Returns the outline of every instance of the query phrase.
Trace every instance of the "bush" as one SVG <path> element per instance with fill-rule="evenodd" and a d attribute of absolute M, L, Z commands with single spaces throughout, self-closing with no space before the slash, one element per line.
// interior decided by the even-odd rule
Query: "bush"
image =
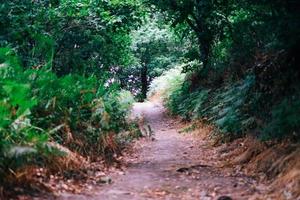
<path fill-rule="evenodd" d="M 175 68 L 166 72 L 163 76 L 159 77 L 153 81 L 150 92 L 162 93 L 167 107 L 170 112 L 175 115 L 179 115 L 186 120 L 203 119 L 214 124 L 227 139 L 231 139 L 243 136 L 249 132 L 256 133 L 255 135 L 265 140 L 277 138 L 282 139 L 289 137 L 299 138 L 300 111 L 299 96 L 299 90 L 297 93 L 297 85 L 295 85 L 284 94 L 277 96 L 272 95 L 274 91 L 270 89 L 266 93 L 264 85 L 253 73 L 249 73 L 246 77 L 237 81 L 230 81 L 223 85 L 216 87 L 210 85 L 198 86 L 197 89 L 192 89 L 192 81 L 184 78 L 184 74 L 177 74 L 181 71 Z M 284 88 L 272 85 L 272 89 L 279 87 L 281 92 Z M 272 103 L 272 99 L 277 101 Z M 275 94 L 279 94 L 277 90 Z"/>
<path fill-rule="evenodd" d="M 209 121 L 214 123 L 220 128 L 221 132 L 226 133 L 237 134 L 241 134 L 242 130 L 246 129 L 245 120 L 249 120 L 248 116 L 243 113 L 244 104 L 247 99 L 247 93 L 252 86 L 254 82 L 253 77 L 249 76 L 244 81 L 218 89 L 214 90 L 202 89 L 195 91 L 191 93 L 188 92 L 189 86 L 184 87 L 180 88 L 170 96 L 167 105 L 172 113 L 180 115 L 186 119 L 190 119 L 205 118 Z"/>
<path fill-rule="evenodd" d="M 260 137 L 265 140 L 273 138 L 284 138 L 284 136 L 288 135 L 292 135 L 297 138 L 299 138 L 300 118 L 300 107 L 299 92 L 298 94 L 291 97 L 287 97 L 282 101 L 278 104 L 273 107 L 272 112 L 272 116 L 271 118 L 264 129 L 264 134 Z"/>
<path fill-rule="evenodd" d="M 6 48 L 0 48 L 0 149 L 0 173 L 5 174 L 8 169 L 14 169 L 31 162 L 35 163 L 42 160 L 41 158 L 54 151 L 48 147 L 47 142 L 52 141 L 66 145 L 70 148 L 84 154 L 91 153 L 97 155 L 103 155 L 105 149 L 111 147 L 104 143 L 106 137 L 116 134 L 127 128 L 126 117 L 130 109 L 133 102 L 133 97 L 128 91 L 120 91 L 117 85 L 111 85 L 105 86 L 104 81 L 94 76 L 86 77 L 74 74 L 58 77 L 50 70 L 46 67 L 38 69 L 28 69 L 24 71 L 20 65 L 18 59 L 10 49 Z"/>
<path fill-rule="evenodd" d="M 183 67 L 183 65 L 178 65 L 171 69 L 164 72 L 163 75 L 160 76 L 154 79 L 151 83 L 150 88 L 148 94 L 148 96 L 151 96 L 159 92 L 160 94 L 164 99 L 168 99 L 170 95 L 182 85 L 185 79 L 186 74 L 182 73 Z"/>

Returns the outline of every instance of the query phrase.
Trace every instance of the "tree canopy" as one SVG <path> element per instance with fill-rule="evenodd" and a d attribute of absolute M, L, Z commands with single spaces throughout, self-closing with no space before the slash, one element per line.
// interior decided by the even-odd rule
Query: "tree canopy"
<path fill-rule="evenodd" d="M 127 119 L 134 101 L 145 101 L 158 87 L 162 90 L 160 94 L 171 115 L 179 115 L 185 121 L 200 120 L 215 127 L 215 133 L 224 142 L 249 134 L 262 140 L 280 140 L 299 141 L 300 117 L 300 80 L 299 65 L 300 37 L 300 1 L 294 0 L 21 0 L 1 0 L 0 5 L 0 178 L 0 199 L 3 187 L 16 176 L 16 171 L 24 166 L 46 166 L 61 155 L 56 146 L 61 145 L 91 160 L 96 160 L 100 156 L 108 160 L 113 160 L 116 154 L 122 150 L 118 143 L 126 143 L 141 135 L 137 122 Z"/>
<path fill-rule="evenodd" d="M 22 63 L 27 67 L 42 65 L 46 63 L 50 64 L 52 69 L 62 76 L 71 72 L 89 73 L 95 73 L 100 74 L 112 65 L 127 65 L 131 60 L 129 48 L 131 39 L 129 35 L 132 29 L 136 28 L 141 21 L 144 14 L 139 1 L 132 0 L 120 1 L 61 1 L 36 1 L 26 0 L 24 1 L 7 1 L 1 4 L 0 10 L 1 12 L 1 42 L 2 46 L 12 46 L 21 57 Z"/>

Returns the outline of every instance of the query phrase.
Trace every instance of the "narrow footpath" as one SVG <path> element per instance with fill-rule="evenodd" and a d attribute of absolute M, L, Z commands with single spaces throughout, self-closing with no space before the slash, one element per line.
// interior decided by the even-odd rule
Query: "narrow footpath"
<path fill-rule="evenodd" d="M 150 199 L 191 200 L 195 199 L 206 200 L 225 200 L 236 199 L 238 200 L 249 199 L 259 192 L 256 188 L 257 182 L 253 179 L 243 175 L 233 175 L 227 172 L 218 165 L 216 154 L 207 143 L 205 140 L 198 140 L 189 135 L 179 133 L 175 120 L 170 118 L 166 115 L 163 106 L 159 103 L 149 102 L 135 104 L 133 111 L 134 116 L 144 116 L 146 121 L 151 127 L 154 139 L 146 139 L 142 141 L 138 141 L 135 149 L 137 156 L 128 160 L 127 167 L 123 174 L 112 175 L 112 183 L 101 187 L 97 194 L 89 196 L 65 196 L 60 199 L 66 199 L 79 200 L 83 199 L 104 200 L 139 200 Z"/>

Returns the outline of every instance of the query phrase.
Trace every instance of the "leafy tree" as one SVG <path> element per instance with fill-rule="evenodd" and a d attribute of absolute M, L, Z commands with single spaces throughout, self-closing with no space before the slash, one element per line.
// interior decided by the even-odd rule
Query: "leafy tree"
<path fill-rule="evenodd" d="M 161 20 L 159 15 L 156 14 L 146 20 L 145 24 L 136 31 L 133 31 L 132 35 L 133 39 L 132 50 L 136 60 L 136 64 L 131 67 L 129 66 L 131 77 L 134 78 L 138 77 L 136 81 L 131 81 L 135 84 L 139 84 L 137 85 L 140 86 L 140 96 L 142 100 L 146 98 L 148 90 L 149 85 L 153 78 L 158 76 L 162 74 L 162 72 L 172 67 L 175 63 L 179 62 L 181 57 L 183 53 L 180 45 L 182 44 L 171 31 L 169 25 L 164 25 L 160 23 Z"/>
<path fill-rule="evenodd" d="M 182 24 L 188 25 L 194 32 L 198 40 L 198 44 L 200 53 L 200 59 L 203 63 L 203 67 L 206 68 L 208 63 L 212 45 L 215 38 L 220 37 L 229 26 L 228 18 L 228 14 L 229 10 L 228 1 L 224 0 L 219 1 L 203 0 L 186 0 L 182 1 L 176 0 L 169 0 L 165 1 L 147 1 L 156 6 L 163 11 L 165 11 L 169 20 L 173 22 L 173 26 L 176 26 Z"/>
<path fill-rule="evenodd" d="M 222 64 L 222 60 L 225 60 L 224 64 L 229 66 L 228 60 L 235 61 L 243 60 L 243 58 L 252 58 L 248 56 L 258 50 L 288 48 L 299 43 L 299 3 L 291 0 L 277 1 L 268 0 L 260 1 L 244 0 L 240 1 L 236 0 L 220 0 L 216 1 L 206 0 L 185 0 L 181 1 L 177 0 L 158 1 L 146 0 L 145 2 L 164 12 L 167 20 L 172 22 L 174 27 L 178 27 L 183 36 L 190 35 L 192 29 L 193 33 L 197 39 L 200 55 L 200 59 L 203 63 L 205 69 L 208 65 L 212 67 Z M 234 57 L 231 59 L 225 54 L 230 54 Z M 246 63 L 250 60 L 244 59 Z"/>
<path fill-rule="evenodd" d="M 131 30 L 137 27 L 141 20 L 143 13 L 139 1 L 135 0 L 118 1 L 92 0 L 93 1 L 78 0 L 74 1 L 70 0 L 56 1 L 36 1 L 26 0 L 21 2 L 15 0 L 2 3 L 0 7 L 0 45 L 4 47 L 8 45 L 16 49 L 21 58 L 24 67 L 41 66 L 46 63 L 55 71 L 60 75 L 62 75 L 72 72 L 103 74 L 111 65 L 121 65 L 128 64 L 131 60 L 129 48 L 130 46 L 130 39 L 129 34 Z"/>
<path fill-rule="evenodd" d="M 279 1 L 265 0 L 261 1 L 245 0 L 220 0 L 216 1 L 206 0 L 182 0 L 154 1 L 148 0 L 147 3 L 164 12 L 167 21 L 171 21 L 175 29 L 181 36 L 189 39 L 191 43 L 197 38 L 200 56 L 199 60 L 203 62 L 204 70 L 199 64 L 187 66 L 185 71 L 189 71 L 185 82 L 169 97 L 168 106 L 175 114 L 179 114 L 188 119 L 200 117 L 204 117 L 215 123 L 223 133 L 229 133 L 236 138 L 250 129 L 260 130 L 261 136 L 269 139 L 276 137 L 282 138 L 291 136 L 299 138 L 299 134 L 294 130 L 298 127 L 299 110 L 291 109 L 289 105 L 298 106 L 298 100 L 300 73 L 298 68 L 299 64 L 298 54 L 300 45 L 300 5 L 298 1 L 288 0 Z M 189 54 L 188 58 L 195 58 L 194 54 Z"/>
<path fill-rule="evenodd" d="M 50 149 L 48 141 L 60 143 L 83 155 L 96 155 L 109 156 L 112 151 L 116 151 L 114 144 L 105 142 L 109 136 L 114 140 L 116 134 L 129 127 L 125 119 L 133 101 L 131 94 L 120 89 L 118 85 L 107 81 L 111 79 L 111 69 L 117 66 L 127 65 L 132 62 L 131 41 L 130 32 L 139 26 L 144 14 L 140 1 L 136 0 L 115 0 L 111 1 L 101 0 L 27 0 L 21 1 L 14 0 L 10 1 L 1 1 L 0 8 L 0 167 L 0 188 L 12 179 L 6 179 L 11 173 L 20 167 L 29 163 L 39 165 L 44 164 L 45 159 L 49 158 Z"/>

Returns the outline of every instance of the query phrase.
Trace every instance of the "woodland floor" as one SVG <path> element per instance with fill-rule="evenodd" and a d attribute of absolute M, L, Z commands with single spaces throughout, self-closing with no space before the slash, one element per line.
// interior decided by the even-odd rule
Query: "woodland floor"
<path fill-rule="evenodd" d="M 165 199 L 193 199 L 210 200 L 217 199 L 222 196 L 229 196 L 233 199 L 249 199 L 255 195 L 256 196 L 263 192 L 263 186 L 258 184 L 254 178 L 249 177 L 238 171 L 233 172 L 225 169 L 219 161 L 217 150 L 210 145 L 207 140 L 203 139 L 187 134 L 179 133 L 180 126 L 178 121 L 167 116 L 163 107 L 157 102 L 136 103 L 133 110 L 134 115 L 138 116 L 142 114 L 154 132 L 154 139 L 146 138 L 136 141 L 132 148 L 133 153 L 129 156 L 125 158 L 126 168 L 121 172 L 111 174 L 112 183 L 101 186 L 94 194 L 86 195 L 77 195 L 63 194 L 58 198 L 62 200 L 69 200 L 102 199 L 111 200 L 116 199 L 120 200 Z"/>

